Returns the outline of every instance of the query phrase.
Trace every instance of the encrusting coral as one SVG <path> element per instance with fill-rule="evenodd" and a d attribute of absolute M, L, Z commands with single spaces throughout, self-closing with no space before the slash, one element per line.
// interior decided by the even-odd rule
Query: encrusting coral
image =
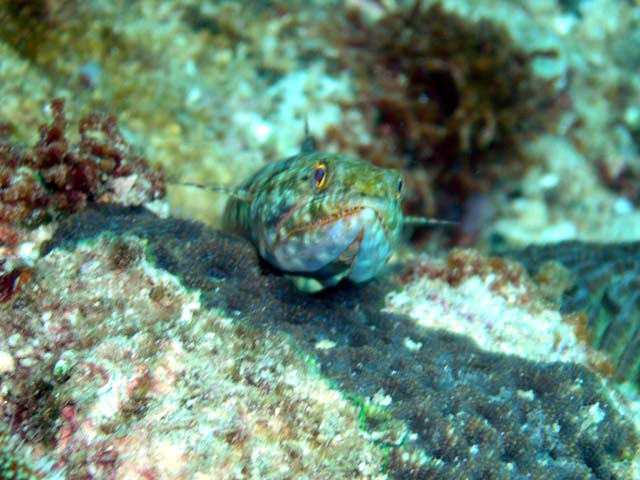
<path fill-rule="evenodd" d="M 68 132 L 61 101 L 51 104 L 52 119 L 32 149 L 11 143 L 39 117 L 41 99 L 61 91 L 79 95 L 66 113 L 99 105 L 119 112 L 152 161 L 196 171 L 194 178 L 233 183 L 265 159 L 280 158 L 294 116 L 319 104 L 342 105 L 356 121 L 336 113 L 324 116 L 323 125 L 334 125 L 323 138 L 349 153 L 409 172 L 410 213 L 465 221 L 465 214 L 497 190 L 507 194 L 533 159 L 520 152 L 528 136 L 553 127 L 560 92 L 531 72 L 535 57 L 554 57 L 555 50 L 522 51 L 494 21 L 472 21 L 445 11 L 439 2 L 415 2 L 413 9 L 398 11 L 405 2 L 345 2 L 347 16 L 337 21 L 339 50 L 314 37 L 310 18 L 326 25 L 344 13 L 333 0 L 298 16 L 307 2 L 262 2 L 251 12 L 236 2 L 168 2 L 159 9 L 151 2 L 18 1 L 3 4 L 2 50 L 14 67 L 13 85 L 3 97 L 21 106 L 5 108 L 0 134 L 0 401 L 7 429 L 0 431 L 0 476 L 38 475 L 31 458 L 53 458 L 55 471 L 70 478 L 456 478 L 637 478 L 640 442 L 633 418 L 618 401 L 615 382 L 604 382 L 589 350 L 564 336 L 568 329 L 555 305 L 537 297 L 544 290 L 568 312 L 585 311 L 594 344 L 609 351 L 616 364 L 616 380 L 637 379 L 637 248 L 579 249 L 538 271 L 539 291 L 515 262 L 486 257 L 475 251 L 453 251 L 443 263 L 426 259 L 407 277 L 398 276 L 398 264 L 369 284 L 303 296 L 258 258 L 251 243 L 186 220 L 160 219 L 137 205 L 163 195 L 162 178 L 127 146 L 111 118 L 94 114 L 80 122 L 79 143 Z M 461 336 L 392 311 L 392 288 L 411 301 L 443 308 L 439 320 L 455 319 L 489 335 Z M 41 257 L 25 232 L 53 218 L 62 222 Z M 46 94 L 21 78 L 26 70 L 49 84 Z M 613 185 L 637 201 L 637 177 L 630 184 Z M 363 17 L 357 7 L 379 9 L 379 21 Z M 31 250 L 30 263 L 13 253 Z M 630 260 L 616 265 L 616 255 Z"/>
<path fill-rule="evenodd" d="M 378 478 L 383 464 L 382 451 L 359 430 L 358 408 L 330 387 L 284 334 L 252 325 L 231 309 L 226 313 L 206 307 L 198 291 L 187 291 L 172 274 L 149 263 L 152 258 L 165 259 L 160 243 L 148 248 L 146 239 L 112 233 L 74 247 L 54 249 L 36 263 L 33 274 L 38 278 L 16 295 L 13 305 L 0 306 L 0 318 L 10 314 L 10 321 L 0 323 L 0 353 L 13 359 L 13 367 L 0 378 L 3 420 L 14 419 L 12 430 L 38 453 L 48 452 L 65 478 L 92 479 L 135 478 L 175 479 L 284 478 Z M 155 216 L 139 212 L 140 228 L 150 233 L 156 230 L 171 255 L 192 241 L 202 244 L 188 222 L 175 221 L 154 226 Z M 87 230 L 95 232 L 95 218 L 128 229 L 131 217 L 110 216 L 99 210 L 87 212 Z M 226 258 L 245 273 L 241 247 L 225 251 Z M 194 272 L 195 281 L 216 281 L 226 273 L 210 269 L 207 279 Z M 225 238 L 219 233 L 208 246 L 224 247 Z M 184 238 L 177 232 L 187 226 Z"/>

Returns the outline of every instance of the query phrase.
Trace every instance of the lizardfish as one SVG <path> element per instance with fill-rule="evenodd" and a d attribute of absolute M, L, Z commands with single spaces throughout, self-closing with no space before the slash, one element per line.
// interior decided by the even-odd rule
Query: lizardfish
<path fill-rule="evenodd" d="M 343 155 L 316 151 L 312 141 L 307 137 L 299 154 L 267 165 L 235 189 L 206 187 L 231 194 L 223 215 L 223 229 L 245 236 L 253 243 L 262 258 L 291 278 L 299 289 L 306 291 L 316 291 L 335 285 L 343 279 L 359 282 L 370 280 L 382 270 L 397 247 L 404 224 L 439 224 L 447 222 L 418 217 L 403 217 L 401 204 L 405 191 L 405 183 L 399 170 L 380 168 L 362 160 Z"/>

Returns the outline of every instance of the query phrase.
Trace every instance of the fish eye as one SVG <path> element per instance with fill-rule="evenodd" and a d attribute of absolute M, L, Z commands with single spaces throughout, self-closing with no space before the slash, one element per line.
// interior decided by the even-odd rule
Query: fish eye
<path fill-rule="evenodd" d="M 324 162 L 316 165 L 313 177 L 314 182 L 317 189 L 321 189 L 325 184 L 327 176 L 327 168 Z"/>

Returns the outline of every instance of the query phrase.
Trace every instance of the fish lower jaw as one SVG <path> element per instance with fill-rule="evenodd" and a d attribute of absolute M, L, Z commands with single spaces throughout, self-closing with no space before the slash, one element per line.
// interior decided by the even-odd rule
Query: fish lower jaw
<path fill-rule="evenodd" d="M 363 207 L 341 216 L 324 217 L 329 221 L 318 222 L 311 226 L 289 230 L 267 253 L 266 258 L 274 265 L 285 272 L 294 272 L 312 275 L 314 271 L 320 270 L 332 263 L 338 261 L 346 266 L 358 256 L 360 244 L 370 229 L 379 230 L 376 211 L 367 207 Z"/>

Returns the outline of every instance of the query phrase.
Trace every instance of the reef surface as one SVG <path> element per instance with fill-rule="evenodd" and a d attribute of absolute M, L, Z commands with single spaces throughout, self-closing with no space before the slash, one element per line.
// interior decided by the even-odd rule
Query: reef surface
<path fill-rule="evenodd" d="M 637 1 L 383 0 L 238 2 L 181 0 L 101 1 L 0 1 L 0 407 L 0 477 L 68 479 L 421 478 L 640 478 L 640 310 L 638 302 L 640 203 L 640 6 Z M 404 212 L 455 220 L 455 228 L 406 231 L 406 241 L 380 278 L 359 287 L 348 283 L 315 295 L 304 295 L 257 257 L 248 241 L 216 230 L 226 197 L 170 183 L 237 185 L 266 163 L 298 152 L 305 117 L 321 149 L 356 156 L 382 166 L 402 169 L 407 185 Z"/>
<path fill-rule="evenodd" d="M 285 278 L 260 262 L 252 246 L 241 238 L 217 232 L 195 221 L 159 218 L 142 208 L 104 205 L 74 215 L 60 225 L 34 270 L 34 281 L 1 309 L 13 319 L 3 327 L 7 354 L 16 362 L 4 384 L 7 408 L 27 438 L 39 445 L 71 479 L 96 471 L 99 479 L 147 474 L 162 478 L 214 478 L 312 475 L 318 478 L 450 478 L 471 477 L 633 478 L 640 437 L 625 408 L 598 374 L 576 362 L 530 360 L 521 356 L 492 353 L 465 336 L 421 326 L 406 316 L 382 312 L 385 291 L 401 285 L 391 277 L 365 286 L 347 286 L 312 296 L 300 294 Z M 478 272 L 457 273 L 459 281 Z M 159 447 L 171 453 L 159 456 Z"/>

